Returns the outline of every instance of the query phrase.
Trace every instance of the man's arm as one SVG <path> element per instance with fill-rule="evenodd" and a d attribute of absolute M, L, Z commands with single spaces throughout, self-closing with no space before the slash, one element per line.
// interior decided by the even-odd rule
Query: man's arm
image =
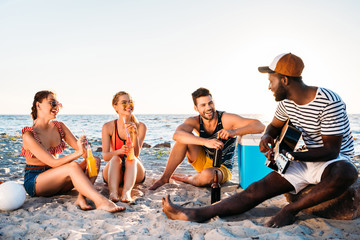
<path fill-rule="evenodd" d="M 195 117 L 191 117 L 187 119 L 186 119 L 184 123 L 178 126 L 173 136 L 173 140 L 180 143 L 185 144 L 200 145 L 205 146 L 210 148 L 214 148 L 218 149 L 223 147 L 223 143 L 220 141 L 216 139 L 209 139 L 200 137 L 193 134 L 193 130 L 199 132 L 199 126 L 198 119 Z"/>
<path fill-rule="evenodd" d="M 323 147 L 311 149 L 307 149 L 309 150 L 305 152 L 293 152 L 289 153 L 294 157 L 295 160 L 311 162 L 316 162 L 321 161 L 319 162 L 328 161 L 337 158 L 340 152 L 342 140 L 342 136 L 340 135 L 323 135 L 322 137 L 323 143 Z"/>
<path fill-rule="evenodd" d="M 323 144 L 323 146 L 319 148 L 308 148 L 308 152 L 295 152 L 291 153 L 295 159 L 295 160 L 312 162 L 323 161 L 328 161 L 337 158 L 340 152 L 342 143 L 343 133 L 345 127 L 346 119 L 343 117 L 346 116 L 345 106 L 342 101 L 337 101 L 329 104 L 323 109 L 321 117 L 321 130 L 325 132 L 331 132 L 332 135 L 321 135 Z"/>
<path fill-rule="evenodd" d="M 224 139 L 228 139 L 228 138 L 247 134 L 260 133 L 264 131 L 265 126 L 258 120 L 257 119 L 245 118 L 235 114 L 228 113 L 224 113 L 222 119 L 224 129 L 220 130 L 218 134 L 219 134 L 219 138 Z"/>

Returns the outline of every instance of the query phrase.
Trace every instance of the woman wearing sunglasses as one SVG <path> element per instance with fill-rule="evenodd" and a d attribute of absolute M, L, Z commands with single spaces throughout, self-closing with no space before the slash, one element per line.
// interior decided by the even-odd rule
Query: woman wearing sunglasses
<path fill-rule="evenodd" d="M 114 95 L 112 103 L 113 107 L 118 115 L 118 119 L 105 123 L 102 129 L 102 136 L 103 158 L 107 163 L 103 171 L 103 177 L 109 188 L 109 199 L 115 202 L 120 200 L 123 202 L 132 202 L 131 191 L 135 184 L 144 182 L 145 178 L 145 170 L 141 162 L 138 157 L 146 135 L 146 125 L 143 123 L 138 121 L 132 113 L 134 109 L 134 105 L 130 95 L 126 92 L 122 91 Z M 135 158 L 131 159 L 127 156 L 132 151 L 128 141 L 128 133 L 130 136 L 131 142 L 133 147 Z M 121 196 L 119 194 L 119 185 L 123 185 Z"/>
<path fill-rule="evenodd" d="M 25 189 L 30 196 L 50 196 L 63 193 L 75 188 L 79 193 L 75 204 L 85 211 L 92 208 L 87 202 L 86 198 L 92 200 L 96 208 L 111 212 L 116 212 L 124 210 L 126 208 L 118 206 L 96 191 L 92 184 L 96 181 L 96 177 L 89 179 L 85 173 L 86 167 L 86 162 L 77 163 L 75 160 L 82 156 L 86 159 L 86 151 L 84 147 L 84 141 L 86 140 L 84 136 L 76 139 L 69 129 L 63 123 L 54 120 L 58 114 L 61 104 L 57 101 L 54 93 L 50 91 L 41 91 L 36 93 L 34 98 L 31 115 L 33 119 L 33 127 L 24 127 L 22 131 L 23 137 L 23 145 L 21 155 L 25 157 L 26 161 L 24 184 Z M 66 147 L 65 142 L 76 150 L 74 153 L 58 158 L 58 154 L 62 153 Z M 99 164 L 101 159 L 98 159 Z"/>

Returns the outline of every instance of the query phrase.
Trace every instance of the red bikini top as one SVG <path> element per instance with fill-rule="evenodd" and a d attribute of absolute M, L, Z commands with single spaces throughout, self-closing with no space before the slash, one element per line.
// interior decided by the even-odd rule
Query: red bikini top
<path fill-rule="evenodd" d="M 124 144 L 125 146 L 126 140 L 121 139 L 121 137 L 119 135 L 117 127 L 117 120 L 114 120 L 115 128 L 115 134 L 113 135 L 115 139 L 114 140 L 115 144 L 113 145 L 115 145 L 114 150 L 116 150 L 121 149 Z M 125 155 L 120 155 L 121 157 Z"/>
<path fill-rule="evenodd" d="M 52 122 L 57 128 L 61 138 L 61 141 L 59 145 L 55 147 L 51 147 L 47 149 L 48 152 L 54 156 L 61 153 L 66 149 L 66 145 L 63 139 L 65 136 L 65 134 L 61 127 L 60 123 L 57 121 L 52 121 Z M 37 135 L 36 134 L 33 129 L 33 127 L 24 127 L 22 130 L 22 134 L 23 134 L 28 131 L 32 133 L 36 141 L 41 144 L 41 142 Z M 26 158 L 31 158 L 35 155 L 29 151 L 31 150 L 27 150 L 22 146 L 20 155 Z"/>

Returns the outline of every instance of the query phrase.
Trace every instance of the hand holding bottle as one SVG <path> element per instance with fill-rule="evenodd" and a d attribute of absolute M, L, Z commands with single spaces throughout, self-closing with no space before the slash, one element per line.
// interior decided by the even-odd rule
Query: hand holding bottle
<path fill-rule="evenodd" d="M 127 135 L 126 141 L 125 145 L 130 149 L 128 153 L 126 154 L 127 158 L 127 160 L 130 160 L 131 161 L 135 159 L 134 151 L 134 147 L 132 142 L 131 137 L 127 128 L 125 127 Z M 123 120 L 126 127 L 126 123 L 124 117 Z"/>
<path fill-rule="evenodd" d="M 127 123 L 123 122 L 125 123 L 125 127 L 127 131 L 130 135 L 132 138 L 132 140 L 134 136 L 137 136 L 137 128 L 135 124 L 131 122 L 129 123 Z"/>
<path fill-rule="evenodd" d="M 218 137 L 216 138 L 221 139 L 222 139 L 226 140 L 235 136 L 236 136 L 236 131 L 234 130 L 224 129 L 222 129 L 218 131 Z"/>
<path fill-rule="evenodd" d="M 77 150 L 86 160 L 86 151 L 85 142 L 87 141 L 85 136 L 81 136 L 77 141 L 78 150 Z"/>
<path fill-rule="evenodd" d="M 125 143 L 122 147 L 116 150 L 115 149 L 115 154 L 119 156 L 122 156 L 127 155 L 127 154 L 130 150 L 128 146 L 127 146 Z"/>

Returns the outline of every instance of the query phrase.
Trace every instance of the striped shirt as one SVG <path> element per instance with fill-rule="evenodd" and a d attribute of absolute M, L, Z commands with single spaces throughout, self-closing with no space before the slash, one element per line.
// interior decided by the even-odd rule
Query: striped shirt
<path fill-rule="evenodd" d="M 232 170 L 234 162 L 234 158 L 233 157 L 235 152 L 236 138 L 228 138 L 227 140 L 223 139 L 219 139 L 224 143 L 224 147 L 222 149 L 222 154 L 221 163 L 225 166 L 230 170 Z M 217 137 L 217 133 L 222 129 L 223 129 L 222 121 L 221 119 L 224 112 L 218 111 L 217 110 L 218 118 L 218 122 L 215 130 L 210 134 L 206 133 L 206 132 L 203 125 L 203 121 L 201 117 L 200 115 L 199 117 L 200 129 L 200 137 L 212 139 Z M 206 154 L 209 158 L 213 160 L 214 158 L 215 153 L 215 149 L 209 148 L 205 147 L 207 146 L 202 146 Z"/>
<path fill-rule="evenodd" d="M 309 103 L 304 105 L 298 105 L 293 101 L 286 99 L 279 103 L 275 115 L 275 117 L 281 121 L 286 121 L 288 118 L 294 126 L 302 132 L 303 141 L 308 149 L 323 147 L 322 135 L 343 135 L 340 153 L 348 156 L 352 159 L 354 155 L 354 151 L 353 138 L 351 132 L 345 104 L 339 96 L 331 90 L 324 88 L 318 88 L 315 99 Z"/>

